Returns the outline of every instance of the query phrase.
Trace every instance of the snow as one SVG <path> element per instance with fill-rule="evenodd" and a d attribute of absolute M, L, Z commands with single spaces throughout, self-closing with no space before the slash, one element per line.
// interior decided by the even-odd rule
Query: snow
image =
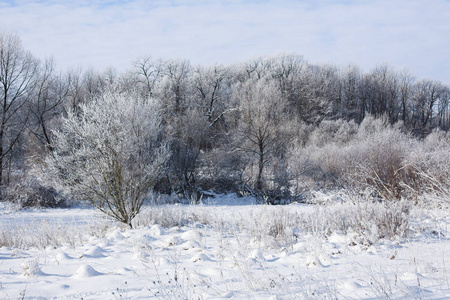
<path fill-rule="evenodd" d="M 132 229 L 111 221 L 92 209 L 54 209 L 14 211 L 2 206 L 0 216 L 0 242 L 9 235 L 20 242 L 21 247 L 0 247 L 0 299 L 7 299 L 135 299 L 376 299 L 380 298 L 401 299 L 421 298 L 432 299 L 450 299 L 450 268 L 449 217 L 448 210 L 413 208 L 410 217 L 410 233 L 406 238 L 380 239 L 370 244 L 365 237 L 356 231 L 341 231 L 336 227 L 320 227 L 324 220 L 316 220 L 317 216 L 325 216 L 322 212 L 351 211 L 343 204 L 312 205 L 264 206 L 255 204 L 254 200 L 227 195 L 217 197 L 198 206 L 176 205 L 146 208 L 139 217 L 139 225 Z M 163 214 L 169 227 L 152 222 Z M 298 224 L 298 228 L 290 228 L 292 213 L 299 216 L 293 224 Z M 28 227 L 25 231 L 17 231 L 22 226 Z M 19 237 L 22 232 L 33 236 Z M 274 229 L 272 225 L 283 223 Z"/>

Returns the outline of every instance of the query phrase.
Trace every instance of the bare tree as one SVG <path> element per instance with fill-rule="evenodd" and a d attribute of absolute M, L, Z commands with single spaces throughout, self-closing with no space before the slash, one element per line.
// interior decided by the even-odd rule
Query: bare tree
<path fill-rule="evenodd" d="M 426 134 L 431 132 L 434 120 L 437 114 L 436 115 L 437 106 L 440 102 L 440 98 L 445 95 L 445 87 L 440 81 L 427 80 L 423 79 L 415 85 L 415 94 L 413 97 L 414 104 L 413 109 L 413 127 L 416 134 L 422 136 L 426 136 Z"/>
<path fill-rule="evenodd" d="M 162 171 L 169 154 L 167 144 L 160 141 L 160 110 L 158 102 L 153 99 L 144 99 L 134 96 L 112 92 L 105 92 L 82 105 L 79 112 L 69 111 L 67 117 L 63 118 L 61 128 L 54 132 L 55 138 L 53 146 L 55 150 L 47 157 L 48 173 L 58 175 L 52 179 L 63 187 L 67 188 L 72 194 L 90 202 L 101 211 L 114 218 L 131 226 L 131 221 L 139 212 L 149 192 L 153 187 Z"/>
<path fill-rule="evenodd" d="M 440 97 L 438 107 L 438 125 L 440 129 L 448 131 L 450 127 L 449 111 L 450 97 L 450 88 L 447 86 L 443 86 L 443 91 Z"/>
<path fill-rule="evenodd" d="M 282 96 L 278 86 L 274 81 L 264 78 L 257 81 L 251 80 L 237 88 L 235 97 L 239 99 L 241 118 L 236 134 L 236 149 L 249 155 L 252 162 L 255 157 L 257 168 L 254 186 L 257 190 L 263 190 L 265 185 L 264 174 L 265 168 L 278 153 L 286 142 L 286 137 L 283 132 L 286 120 L 286 111 L 287 103 Z"/>
<path fill-rule="evenodd" d="M 399 95 L 399 81 L 397 73 L 388 65 L 384 64 L 376 67 L 368 75 L 367 73 L 364 79 L 364 96 L 367 106 L 367 112 L 372 115 L 380 117 L 386 114 L 389 118 L 390 123 L 392 124 L 396 122 L 401 112 L 401 106 L 398 95 Z"/>
<path fill-rule="evenodd" d="M 55 65 L 52 59 L 45 61 L 39 73 L 34 96 L 30 104 L 31 120 L 29 128 L 32 134 L 36 137 L 37 141 L 47 149 L 51 151 L 51 122 L 58 118 L 62 110 L 63 104 L 69 93 L 70 78 L 55 74 Z"/>
<path fill-rule="evenodd" d="M 347 120 L 352 119 L 360 123 L 365 114 L 360 112 L 365 109 L 362 106 L 362 102 L 360 98 L 360 92 L 361 86 L 362 74 L 361 70 L 356 66 L 350 65 L 341 70 L 340 76 L 341 82 L 340 94 L 339 98 L 340 100 L 338 112 L 338 116 Z"/>
<path fill-rule="evenodd" d="M 409 72 L 404 71 L 399 74 L 399 82 L 400 88 L 399 94 L 401 106 L 401 120 L 405 123 L 409 123 L 410 120 L 411 100 L 413 92 L 413 87 L 415 79 Z"/>
<path fill-rule="evenodd" d="M 207 118 L 201 114 L 199 110 L 191 108 L 172 121 L 171 125 L 174 130 L 172 134 L 173 139 L 172 144 L 172 155 L 170 163 L 170 170 L 175 180 L 175 187 L 177 192 L 192 201 L 196 201 L 200 195 L 199 179 L 202 150 L 204 146 L 208 128 Z"/>
<path fill-rule="evenodd" d="M 163 100 L 163 105 L 172 113 L 176 115 L 183 112 L 189 105 L 190 100 L 188 96 L 190 95 L 189 90 L 192 87 L 189 85 L 192 68 L 189 61 L 185 60 L 170 60 L 163 63 L 163 77 L 161 81 L 158 85 L 158 91 L 157 96 Z"/>
<path fill-rule="evenodd" d="M 139 59 L 138 59 L 135 65 L 136 72 L 135 73 L 137 76 L 136 81 L 141 87 L 145 96 L 154 97 L 155 88 L 158 83 L 162 78 L 163 74 L 163 64 L 161 60 L 155 61 L 149 56 L 145 56 Z"/>
<path fill-rule="evenodd" d="M 227 69 L 222 66 L 216 65 L 209 68 L 198 67 L 195 70 L 193 81 L 196 88 L 198 105 L 205 115 L 212 126 L 223 116 L 225 109 L 225 105 L 224 101 L 227 97 L 229 93 L 229 78 L 230 76 Z"/>
<path fill-rule="evenodd" d="M 0 187 L 2 190 L 5 185 L 5 170 L 8 157 L 10 157 L 22 134 L 26 126 L 28 119 L 27 103 L 32 95 L 32 92 L 36 84 L 36 76 L 39 63 L 31 54 L 24 49 L 18 37 L 14 35 L 9 35 L 0 33 Z"/>

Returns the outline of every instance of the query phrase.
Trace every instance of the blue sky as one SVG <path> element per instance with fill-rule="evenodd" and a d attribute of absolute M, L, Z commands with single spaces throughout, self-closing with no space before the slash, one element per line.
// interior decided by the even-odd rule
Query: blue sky
<path fill-rule="evenodd" d="M 387 63 L 398 69 L 407 69 L 419 78 L 434 78 L 450 84 L 450 0 L 390 0 L 334 1 L 328 0 L 310 1 L 268 0 L 262 1 L 228 0 L 209 1 L 165 0 L 148 1 L 140 0 L 100 0 L 84 1 L 28 0 L 0 1 L 0 31 L 13 32 L 20 36 L 25 47 L 41 59 L 52 55 L 61 68 L 92 67 L 100 71 L 112 65 L 120 70 L 127 70 L 139 56 L 148 55 L 155 57 L 188 59 L 194 64 L 232 63 L 263 55 L 270 55 L 282 52 L 299 54 L 312 63 L 330 63 L 339 65 L 356 64 L 366 71 L 382 63 Z"/>

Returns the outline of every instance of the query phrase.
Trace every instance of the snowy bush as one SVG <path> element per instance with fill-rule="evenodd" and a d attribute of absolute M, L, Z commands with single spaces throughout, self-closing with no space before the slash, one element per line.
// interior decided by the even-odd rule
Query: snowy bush
<path fill-rule="evenodd" d="M 354 186 L 369 187 L 374 188 L 378 195 L 386 199 L 400 199 L 403 195 L 403 190 L 402 183 L 405 174 L 403 167 L 404 160 L 411 149 L 415 146 L 412 139 L 406 135 L 402 133 L 398 127 L 391 126 L 382 120 L 368 117 L 361 123 L 356 140 L 352 142 L 345 149 L 345 161 L 349 162 L 349 166 L 345 175 L 347 182 Z"/>
<path fill-rule="evenodd" d="M 52 187 L 48 187 L 44 185 L 40 182 L 34 178 L 22 178 L 22 182 L 12 185 L 12 184 L 7 187 L 7 196 L 6 200 L 16 204 L 20 207 L 52 207 L 50 208 L 66 207 L 69 205 L 68 201 L 59 193 Z"/>
<path fill-rule="evenodd" d="M 447 201 L 450 194 L 450 153 L 448 149 L 450 148 L 450 135 L 441 131 L 434 131 L 422 142 L 420 147 L 410 152 L 405 162 L 405 167 L 410 173 L 410 180 L 404 182 L 405 187 L 417 195 L 428 194 L 437 196 Z"/>
<path fill-rule="evenodd" d="M 125 95 L 120 93 L 108 91 L 86 103 L 82 105 L 79 111 L 70 110 L 62 122 L 61 128 L 54 132 L 55 136 L 54 149 L 47 158 L 47 172 L 57 184 L 67 189 L 81 200 L 88 200 L 99 210 L 116 219 L 131 226 L 131 221 L 139 212 L 148 194 L 155 184 L 168 157 L 168 148 L 165 143 L 160 141 L 160 125 L 161 121 L 158 102 L 153 99 L 142 99 L 136 96 Z"/>
<path fill-rule="evenodd" d="M 345 135 L 349 138 L 336 139 L 333 135 L 337 127 L 328 122 L 314 131 L 308 144 L 305 148 L 296 150 L 289 161 L 292 168 L 296 169 L 303 184 L 308 185 L 309 189 L 322 190 L 328 190 L 345 188 L 363 191 L 367 189 L 373 190 L 379 197 L 390 200 L 405 197 L 409 199 L 416 197 L 420 190 L 424 188 L 426 182 L 425 177 L 429 176 L 428 185 L 433 185 L 432 181 L 436 180 L 441 184 L 445 178 L 446 167 L 440 168 L 439 165 L 445 165 L 443 161 L 438 161 L 438 157 L 445 159 L 443 155 L 439 155 L 439 151 L 430 152 L 424 145 L 430 142 L 422 142 L 401 131 L 401 124 L 391 125 L 385 120 L 368 116 L 363 121 L 355 133 Z M 418 180 L 421 176 L 423 180 Z"/>
<path fill-rule="evenodd" d="M 40 274 L 42 274 L 41 267 L 38 259 L 34 259 L 36 260 L 32 260 L 25 262 L 24 261 L 21 265 L 22 269 L 22 276 L 34 276 Z"/>
<path fill-rule="evenodd" d="M 358 129 L 358 125 L 353 121 L 348 122 L 339 118 L 338 120 L 325 120 L 320 123 L 310 134 L 308 144 L 313 145 L 318 147 L 322 147 L 328 144 L 332 143 L 342 145 L 353 139 L 356 134 Z"/>

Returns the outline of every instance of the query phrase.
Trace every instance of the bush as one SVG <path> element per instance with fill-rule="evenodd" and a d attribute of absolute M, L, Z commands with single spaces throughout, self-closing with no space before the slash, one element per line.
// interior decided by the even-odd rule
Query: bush
<path fill-rule="evenodd" d="M 42 185 L 37 179 L 33 178 L 23 178 L 21 183 L 12 184 L 7 188 L 5 200 L 17 204 L 21 207 L 35 207 L 58 208 L 64 208 L 69 206 L 67 199 L 53 188 Z"/>
<path fill-rule="evenodd" d="M 377 193 L 382 197 L 386 199 L 400 199 L 404 194 L 404 188 L 402 183 L 407 175 L 404 168 L 404 161 L 408 154 L 415 145 L 412 138 L 401 132 L 399 126 L 392 126 L 382 120 L 369 117 L 362 122 L 359 129 L 356 140 L 352 141 L 346 149 L 347 151 L 345 159 L 349 164 L 345 176 L 348 183 L 361 188 L 369 187 L 374 188 Z"/>
<path fill-rule="evenodd" d="M 353 126 L 340 121 L 334 123 L 328 122 L 320 126 L 312 135 L 307 147 L 298 151 L 291 161 L 291 165 L 298 169 L 303 171 L 302 175 L 306 181 L 310 178 L 315 186 L 309 187 L 328 190 L 339 188 L 355 188 L 359 190 L 371 189 L 380 197 L 387 199 L 400 199 L 405 196 L 411 198 L 410 182 L 416 182 L 417 172 L 412 172 L 411 168 L 407 166 L 407 159 L 412 151 L 418 148 L 421 143 L 409 135 L 402 132 L 401 128 L 402 124 L 390 125 L 385 119 L 377 119 L 367 116 L 356 131 Z M 345 128 L 346 134 L 341 138 L 342 133 L 338 134 L 338 127 Z"/>
<path fill-rule="evenodd" d="M 132 220 L 139 212 L 147 196 L 156 183 L 169 156 L 169 150 L 165 143 L 160 139 L 161 123 L 159 103 L 153 99 L 142 99 L 136 96 L 107 91 L 82 105 L 79 111 L 69 111 L 66 118 L 62 119 L 61 128 L 55 134 L 53 150 L 46 159 L 47 167 L 47 173 L 54 183 L 62 187 L 81 200 L 88 200 L 98 209 L 113 218 L 130 226 Z"/>
<path fill-rule="evenodd" d="M 309 138 L 308 144 L 313 145 L 319 147 L 323 147 L 326 145 L 331 143 L 339 145 L 343 145 L 353 139 L 356 134 L 358 129 L 358 125 L 353 121 L 347 121 L 341 119 L 337 120 L 325 120 L 320 123 L 317 128 L 312 131 Z"/>
<path fill-rule="evenodd" d="M 405 187 L 417 196 L 425 193 L 437 195 L 444 199 L 448 199 L 450 195 L 450 134 L 437 130 L 431 133 L 417 148 L 410 152 L 405 162 L 405 168 L 409 173 L 409 180 L 404 182 Z"/>

